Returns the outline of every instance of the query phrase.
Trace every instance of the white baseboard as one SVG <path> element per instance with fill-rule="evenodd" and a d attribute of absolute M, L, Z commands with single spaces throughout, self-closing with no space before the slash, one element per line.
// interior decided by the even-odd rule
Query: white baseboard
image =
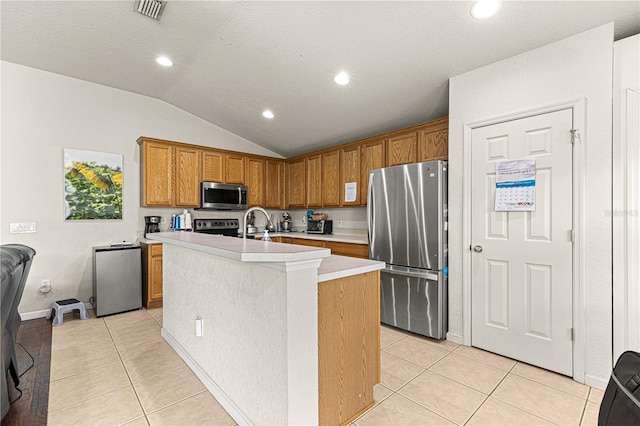
<path fill-rule="evenodd" d="M 464 344 L 463 339 L 464 341 L 463 336 L 449 332 L 447 332 L 446 335 L 446 340 L 459 344 Z"/>
<path fill-rule="evenodd" d="M 23 321 L 35 319 L 40 318 L 45 318 L 50 311 L 51 309 L 47 309 L 42 310 L 23 313 L 20 313 L 21 318 Z M 88 302 L 84 303 L 86 309 L 88 310 L 92 310 L 93 308 L 92 304 Z"/>
<path fill-rule="evenodd" d="M 599 377 L 590 375 L 586 374 L 588 375 L 585 375 L 585 384 L 594 388 L 596 388 L 604 391 L 606 389 L 609 379 L 608 377 L 606 378 Z"/>
<path fill-rule="evenodd" d="M 202 382 L 212 395 L 235 421 L 240 425 L 253 425 L 253 423 L 243 412 L 224 392 L 215 382 L 182 347 L 163 327 L 160 334 L 167 342 L 185 362 Z"/>

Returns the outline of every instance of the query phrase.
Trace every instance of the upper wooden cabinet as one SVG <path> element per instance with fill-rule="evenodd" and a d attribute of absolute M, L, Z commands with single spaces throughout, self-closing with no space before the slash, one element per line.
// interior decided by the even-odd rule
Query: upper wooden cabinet
<path fill-rule="evenodd" d="M 360 199 L 361 205 L 366 205 L 368 196 L 368 187 L 369 171 L 385 167 L 385 155 L 386 139 L 383 138 L 365 142 L 361 146 L 361 178 Z"/>
<path fill-rule="evenodd" d="M 224 183 L 239 184 L 245 185 L 245 157 L 240 154 L 231 154 L 225 153 L 224 156 L 225 176 Z"/>
<path fill-rule="evenodd" d="M 339 207 L 341 198 L 340 185 L 340 151 L 337 150 L 322 154 L 321 161 L 321 181 L 320 179 L 322 203 L 320 204 L 324 207 Z"/>
<path fill-rule="evenodd" d="M 361 149 L 359 145 L 350 147 L 341 150 L 340 173 L 340 183 L 339 187 L 340 201 L 340 206 L 354 206 L 360 204 L 361 194 Z M 347 194 L 347 185 L 355 185 L 354 190 L 356 194 Z"/>
<path fill-rule="evenodd" d="M 277 160 L 265 159 L 265 207 L 268 208 L 282 209 L 286 208 L 285 201 L 285 162 Z"/>
<path fill-rule="evenodd" d="M 287 188 L 286 192 L 287 196 L 287 208 L 305 208 L 305 191 L 306 179 L 305 174 L 306 170 L 305 167 L 306 165 L 305 158 L 302 158 L 286 163 L 286 176 Z"/>
<path fill-rule="evenodd" d="M 138 142 L 141 148 L 141 157 L 142 161 L 141 170 L 141 206 L 160 206 L 197 207 L 199 203 L 200 159 L 200 150 L 196 148 L 176 146 L 152 139 L 140 138 Z"/>
<path fill-rule="evenodd" d="M 248 188 L 248 207 L 258 206 L 262 207 L 265 203 L 265 160 L 260 158 L 248 157 L 246 159 L 246 185 Z"/>
<path fill-rule="evenodd" d="M 196 207 L 200 206 L 200 150 L 191 148 L 175 147 L 175 206 Z"/>
<path fill-rule="evenodd" d="M 394 136 L 389 138 L 387 143 L 386 162 L 386 166 L 393 166 L 411 163 L 415 163 L 417 158 L 417 145 L 418 133 L 415 131 L 410 132 Z"/>
<path fill-rule="evenodd" d="M 141 151 L 141 206 L 169 206 L 173 205 L 173 188 L 172 184 L 173 178 L 173 146 L 161 143 L 140 139 L 138 141 Z"/>
<path fill-rule="evenodd" d="M 441 119 L 430 123 L 418 131 L 418 162 L 437 160 L 448 160 L 448 119 Z"/>
<path fill-rule="evenodd" d="M 224 162 L 223 153 L 218 151 L 210 150 L 202 150 L 201 157 L 202 164 L 201 167 L 201 180 L 208 182 L 224 182 Z"/>
<path fill-rule="evenodd" d="M 318 154 L 306 157 L 306 207 L 322 207 L 322 156 Z"/>

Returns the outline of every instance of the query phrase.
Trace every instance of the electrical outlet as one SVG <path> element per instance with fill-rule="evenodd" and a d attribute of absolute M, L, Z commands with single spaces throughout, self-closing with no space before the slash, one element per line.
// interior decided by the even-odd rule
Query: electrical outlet
<path fill-rule="evenodd" d="M 343 228 L 343 222 L 342 220 L 338 220 L 337 223 L 337 227 L 339 228 Z"/>
<path fill-rule="evenodd" d="M 195 319 L 195 336 L 200 337 L 204 336 L 203 335 L 203 319 L 198 317 L 198 318 Z"/>
<path fill-rule="evenodd" d="M 159 223 L 163 224 L 166 224 L 167 222 L 167 218 L 163 216 L 162 218 L 161 216 L 161 222 Z"/>
<path fill-rule="evenodd" d="M 44 279 L 42 280 L 41 281 L 41 285 L 39 291 L 42 293 L 46 293 L 50 292 L 52 288 L 50 279 Z"/>
<path fill-rule="evenodd" d="M 304 215 L 302 217 L 302 224 L 305 225 L 306 225 L 307 221 L 307 217 L 308 216 Z"/>

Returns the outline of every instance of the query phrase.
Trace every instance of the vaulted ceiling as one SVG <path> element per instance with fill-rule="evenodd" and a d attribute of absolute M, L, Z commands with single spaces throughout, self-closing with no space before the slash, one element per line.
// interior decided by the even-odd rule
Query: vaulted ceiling
<path fill-rule="evenodd" d="M 134 12 L 136 1 L 1 1 L 1 58 L 8 61 L 161 99 L 286 157 L 431 120 L 448 115 L 448 78 L 613 21 L 616 40 L 640 32 L 640 1 L 503 1 L 498 15 L 482 21 L 470 17 L 471 1 L 366 2 L 256 1 L 188 1 L 168 0 L 159 22 Z M 333 78 L 338 71 L 348 71 L 352 81 L 346 86 L 335 85 Z M 157 55 L 168 55 L 176 65 L 166 69 L 154 63 Z M 260 115 L 265 108 L 273 111 L 276 117 L 268 121 Z"/>

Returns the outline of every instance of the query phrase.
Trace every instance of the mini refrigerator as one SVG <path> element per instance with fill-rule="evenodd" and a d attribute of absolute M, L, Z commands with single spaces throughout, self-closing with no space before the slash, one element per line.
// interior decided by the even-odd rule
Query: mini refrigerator
<path fill-rule="evenodd" d="M 93 247 L 93 299 L 92 303 L 97 317 L 138 309 L 142 307 L 142 282 L 141 259 L 141 247 L 134 245 L 124 245 L 120 246 L 111 246 Z"/>

